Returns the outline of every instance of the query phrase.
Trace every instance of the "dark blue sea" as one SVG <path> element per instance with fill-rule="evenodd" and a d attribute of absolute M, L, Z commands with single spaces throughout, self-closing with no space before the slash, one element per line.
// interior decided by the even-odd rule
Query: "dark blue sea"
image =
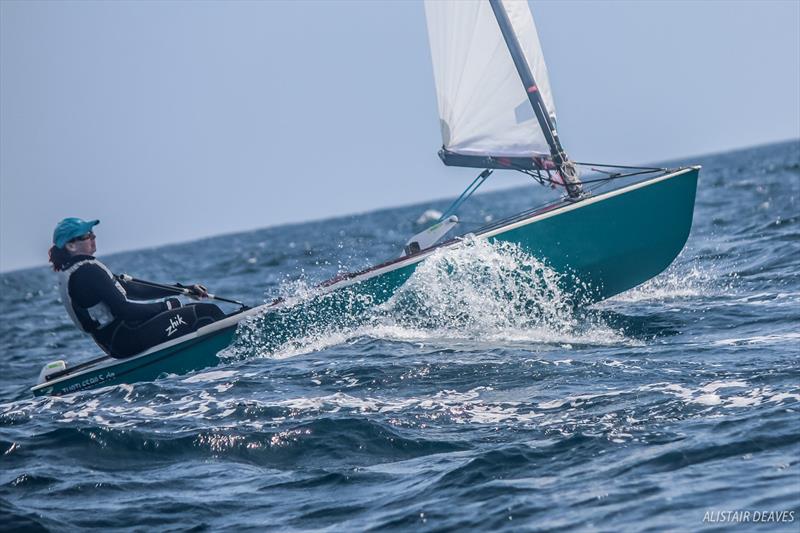
<path fill-rule="evenodd" d="M 43 363 L 65 357 L 74 363 L 100 354 L 71 324 L 59 301 L 54 273 L 43 267 L 0 275 L 2 361 L 0 365 L 0 529 L 60 529 L 353 531 L 373 530 L 640 531 L 800 531 L 800 140 L 670 163 L 702 164 L 694 223 L 686 248 L 668 270 L 642 286 L 585 310 L 567 305 L 568 296 L 552 290 L 548 299 L 513 275 L 513 264 L 536 260 L 506 248 L 474 243 L 424 264 L 397 297 L 351 328 L 321 327 L 276 349 L 262 348 L 251 326 L 246 350 L 228 350 L 223 365 L 191 374 L 52 398 L 33 398 L 29 392 Z M 356 270 L 398 255 L 426 209 L 445 210 L 445 201 L 268 229 L 101 257 L 113 270 L 163 282 L 205 282 L 215 293 L 254 304 L 302 292 L 343 270 Z M 476 195 L 461 216 L 467 227 L 542 203 L 552 192 L 533 186 Z M 409 299 L 424 303 L 414 309 L 400 303 Z"/>

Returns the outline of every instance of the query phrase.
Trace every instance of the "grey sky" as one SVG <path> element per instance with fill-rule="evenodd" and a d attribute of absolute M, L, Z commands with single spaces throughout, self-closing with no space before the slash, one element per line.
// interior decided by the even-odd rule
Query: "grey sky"
<path fill-rule="evenodd" d="M 218 234 L 457 195 L 477 171 L 443 167 L 436 156 L 440 138 L 423 6 L 417 2 L 22 2 L 4 0 L 0 2 L 0 271 L 45 263 L 54 223 L 66 216 L 101 219 L 98 246 L 101 254 Z M 531 2 L 558 107 L 561 138 L 576 160 L 621 163 L 644 163 L 800 137 L 800 1 Z M 487 189 L 520 184 L 520 179 L 495 173 Z"/>

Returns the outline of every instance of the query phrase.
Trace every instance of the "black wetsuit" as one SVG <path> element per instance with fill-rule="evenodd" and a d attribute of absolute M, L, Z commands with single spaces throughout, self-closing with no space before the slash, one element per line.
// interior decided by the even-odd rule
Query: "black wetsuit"
<path fill-rule="evenodd" d="M 201 303 L 182 306 L 179 300 L 174 297 L 155 302 L 138 302 L 132 300 L 151 300 L 175 295 L 169 291 L 118 280 L 105 265 L 91 256 L 76 256 L 63 267 L 61 281 L 61 296 L 69 315 L 81 330 L 91 335 L 105 352 L 115 357 L 127 357 L 141 352 L 151 347 L 192 332 L 225 316 L 217 306 L 209 303 Z"/>

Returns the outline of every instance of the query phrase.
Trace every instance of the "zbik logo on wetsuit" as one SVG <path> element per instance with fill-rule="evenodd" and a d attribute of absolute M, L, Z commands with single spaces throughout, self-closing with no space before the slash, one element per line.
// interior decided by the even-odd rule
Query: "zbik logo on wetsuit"
<path fill-rule="evenodd" d="M 184 325 L 186 324 L 180 315 L 170 318 L 170 325 L 166 328 L 167 336 L 170 336 L 175 333 L 180 325 Z"/>

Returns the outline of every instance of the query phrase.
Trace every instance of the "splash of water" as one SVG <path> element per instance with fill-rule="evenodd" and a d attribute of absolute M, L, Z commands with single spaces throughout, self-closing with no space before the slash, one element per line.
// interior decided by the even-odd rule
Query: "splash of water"
<path fill-rule="evenodd" d="M 615 345 L 631 343 L 621 333 L 604 324 L 600 318 L 577 306 L 573 296 L 560 288 L 561 275 L 514 244 L 470 237 L 458 246 L 437 250 L 417 267 L 410 279 L 384 304 L 364 308 L 364 301 L 358 301 L 357 311 L 345 311 L 332 320 L 330 316 L 307 316 L 303 333 L 274 343 L 274 331 L 281 328 L 280 317 L 266 315 L 241 329 L 236 349 L 228 352 L 238 357 L 258 355 L 274 358 L 283 358 L 319 350 L 360 337 L 368 337 L 409 342 L 444 340 L 458 340 L 470 343 L 524 343 L 528 345 L 567 344 Z M 318 291 L 293 281 L 291 302 L 307 302 L 320 296 Z M 349 298 L 362 298 L 354 293 Z"/>
<path fill-rule="evenodd" d="M 696 265 L 673 265 L 661 274 L 632 289 L 613 297 L 611 302 L 626 302 L 659 301 L 695 297 L 707 294 L 712 290 L 717 288 L 713 286 L 716 278 L 712 273 Z"/>
<path fill-rule="evenodd" d="M 411 279 L 380 309 L 381 317 L 376 327 L 398 326 L 410 331 L 433 333 L 440 337 L 477 340 L 547 343 L 618 343 L 624 340 L 620 334 L 605 326 L 590 313 L 579 308 L 573 296 L 561 288 L 562 276 L 540 260 L 523 251 L 518 245 L 506 242 L 492 242 L 477 238 L 468 238 L 459 247 L 438 250 L 418 267 Z"/>

